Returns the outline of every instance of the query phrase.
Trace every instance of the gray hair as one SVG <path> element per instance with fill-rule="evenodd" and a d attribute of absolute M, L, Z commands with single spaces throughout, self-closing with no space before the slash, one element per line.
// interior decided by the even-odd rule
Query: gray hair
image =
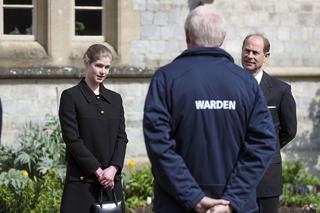
<path fill-rule="evenodd" d="M 224 26 L 224 21 L 221 15 L 214 10 L 212 6 L 208 5 L 203 5 L 197 7 L 190 12 L 185 22 L 185 30 L 186 34 L 197 46 L 202 47 L 220 47 L 224 40 L 226 33 Z"/>

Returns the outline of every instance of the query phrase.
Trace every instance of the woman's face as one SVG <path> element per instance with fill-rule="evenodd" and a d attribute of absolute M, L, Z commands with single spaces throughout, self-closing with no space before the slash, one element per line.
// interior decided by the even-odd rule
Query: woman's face
<path fill-rule="evenodd" d="M 110 67 L 111 63 L 111 59 L 108 57 L 101 57 L 100 59 L 91 63 L 86 65 L 86 78 L 93 84 L 99 84 L 103 82 L 106 78 L 106 77 L 109 72 Z"/>

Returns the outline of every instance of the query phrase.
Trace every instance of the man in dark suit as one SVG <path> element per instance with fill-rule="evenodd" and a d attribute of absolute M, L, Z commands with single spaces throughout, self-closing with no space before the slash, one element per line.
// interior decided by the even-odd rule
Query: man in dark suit
<path fill-rule="evenodd" d="M 259 206 L 259 213 L 274 213 L 278 212 L 279 202 L 279 197 L 282 192 L 282 174 L 280 150 L 295 137 L 297 129 L 296 110 L 296 105 L 293 97 L 291 93 L 291 87 L 286 83 L 272 77 L 263 71 L 262 67 L 267 61 L 270 55 L 270 44 L 267 38 L 263 34 L 249 34 L 244 40 L 243 43 L 241 56 L 242 66 L 254 76 L 258 82 L 264 94 L 268 104 L 268 107 L 271 113 L 277 137 L 277 148 L 269 167 L 257 188 L 257 202 Z"/>

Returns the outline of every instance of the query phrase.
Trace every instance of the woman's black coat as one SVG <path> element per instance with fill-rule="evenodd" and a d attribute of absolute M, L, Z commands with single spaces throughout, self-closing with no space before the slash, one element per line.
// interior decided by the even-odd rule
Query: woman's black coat
<path fill-rule="evenodd" d="M 117 175 L 119 175 L 123 166 L 124 159 L 127 141 L 127 136 L 125 130 L 125 122 L 121 96 L 118 94 L 105 88 L 102 83 L 100 86 L 100 96 L 96 97 L 92 90 L 88 87 L 83 78 L 82 81 L 77 85 L 64 91 L 61 96 L 59 112 L 59 116 L 61 125 L 63 138 L 66 145 L 67 165 L 66 180 L 62 202 L 62 208 L 70 202 L 76 202 L 76 205 L 82 205 L 76 201 L 87 202 L 86 206 L 91 205 L 92 200 L 88 201 L 77 200 L 76 198 L 82 195 L 76 194 L 78 190 L 68 190 L 75 187 L 69 187 L 70 183 L 93 183 L 99 186 L 94 172 L 100 167 L 104 169 L 112 165 L 119 167 Z M 88 193 L 91 193 L 94 199 L 100 194 L 88 189 Z M 121 194 L 121 184 L 116 184 L 116 188 L 117 194 Z"/>

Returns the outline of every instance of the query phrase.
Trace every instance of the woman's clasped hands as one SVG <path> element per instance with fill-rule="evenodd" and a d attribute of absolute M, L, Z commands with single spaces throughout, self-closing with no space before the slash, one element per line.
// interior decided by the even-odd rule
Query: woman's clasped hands
<path fill-rule="evenodd" d="M 112 165 L 104 169 L 98 168 L 95 173 L 98 180 L 101 185 L 105 188 L 109 190 L 111 190 L 113 189 L 115 184 L 114 182 L 114 178 L 116 174 L 117 170 L 117 167 Z"/>

